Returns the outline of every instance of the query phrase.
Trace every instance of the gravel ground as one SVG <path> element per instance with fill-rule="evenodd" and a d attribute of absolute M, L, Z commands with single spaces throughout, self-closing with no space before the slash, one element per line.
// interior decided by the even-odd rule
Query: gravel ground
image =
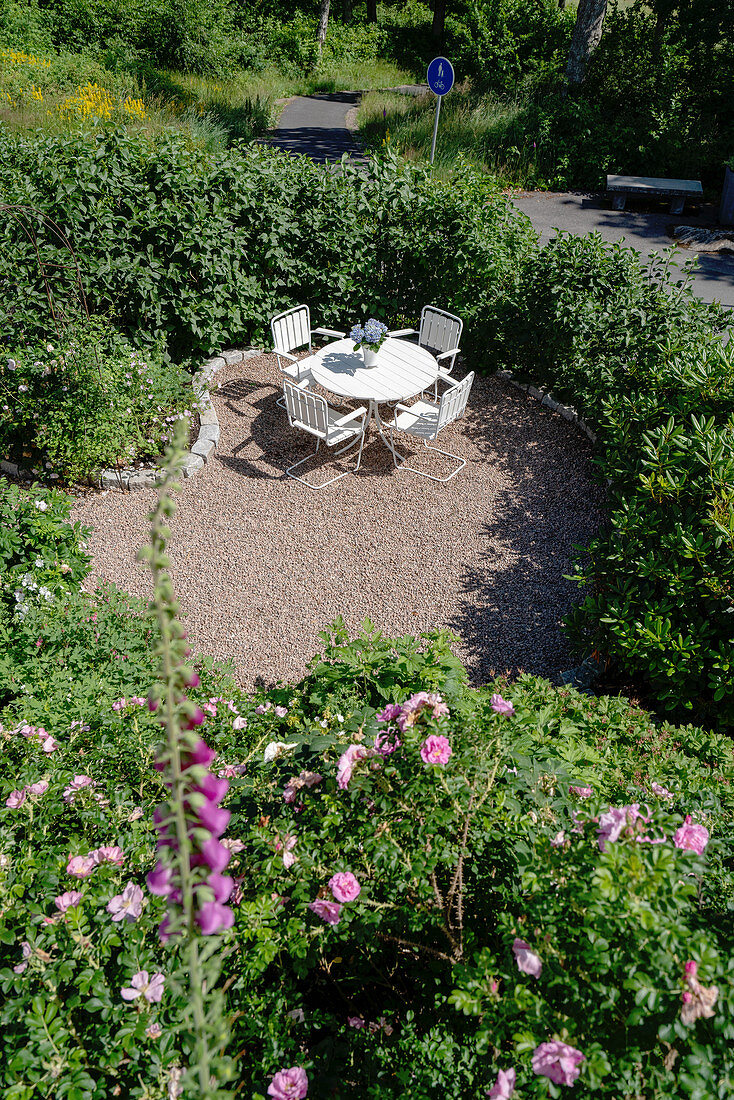
<path fill-rule="evenodd" d="M 587 543 L 601 522 L 602 491 L 592 476 L 589 442 L 567 423 L 498 378 L 476 378 L 465 418 L 441 434 L 442 446 L 467 458 L 467 467 L 445 485 L 393 469 L 391 456 L 372 429 L 360 471 L 316 494 L 284 475 L 285 467 L 313 450 L 311 438 L 289 428 L 285 412 L 275 405 L 280 376 L 273 355 L 262 355 L 220 371 L 213 396 L 221 427 L 220 449 L 203 471 L 184 484 L 170 542 L 172 576 L 193 648 L 217 658 L 232 658 L 242 685 L 299 678 L 318 645 L 317 632 L 340 613 L 353 632 L 367 615 L 387 634 L 398 635 L 448 627 L 459 635 L 458 653 L 468 665 L 473 682 L 481 683 L 497 672 L 527 671 L 551 677 L 574 662 L 557 627 L 578 592 L 562 575 L 569 572 L 574 545 Z M 111 491 L 78 499 L 73 517 L 92 526 L 93 575 L 147 598 L 151 587 L 147 568 L 135 562 L 136 551 L 147 539 L 146 516 L 154 500 L 153 490 Z M 317 480 L 354 463 L 349 454 L 339 459 L 323 451 L 305 470 Z M 417 461 L 438 472 L 448 472 L 440 455 L 417 454 Z"/>

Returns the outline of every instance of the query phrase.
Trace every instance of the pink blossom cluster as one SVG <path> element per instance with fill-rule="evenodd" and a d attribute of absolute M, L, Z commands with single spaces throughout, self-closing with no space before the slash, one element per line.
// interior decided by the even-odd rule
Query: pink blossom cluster
<path fill-rule="evenodd" d="M 222 873 L 230 862 L 231 852 L 220 840 L 230 820 L 231 812 L 219 806 L 229 789 L 229 780 L 214 775 L 208 769 L 217 754 L 200 738 L 192 748 L 183 752 L 181 758 L 182 771 L 186 781 L 185 808 L 187 830 L 191 853 L 190 862 L 195 881 L 195 918 L 202 934 L 207 935 L 232 927 L 234 920 L 232 910 L 227 906 L 234 884 L 231 877 Z M 152 894 L 167 898 L 170 906 L 179 911 L 183 900 L 180 883 L 172 866 L 159 858 L 155 867 L 147 876 L 148 887 Z M 174 821 L 174 808 L 168 803 L 159 806 L 154 812 L 154 820 L 158 833 L 159 856 L 167 850 L 179 850 Z M 159 929 L 160 938 L 165 941 L 170 934 L 170 918 L 166 915 Z M 201 724 L 205 717 L 198 707 L 189 723 L 192 728 Z M 155 765 L 161 771 L 163 765 Z"/>
<path fill-rule="evenodd" d="M 286 803 L 291 803 L 295 802 L 298 792 L 304 789 L 311 789 L 317 785 L 322 781 L 323 776 L 317 772 L 307 771 L 301 771 L 299 775 L 291 777 L 287 782 L 284 789 L 283 798 Z"/>
<path fill-rule="evenodd" d="M 429 735 L 423 743 L 420 750 L 420 756 L 424 763 L 431 764 L 446 765 L 452 753 L 451 747 L 447 738 L 441 735 Z"/>
<path fill-rule="evenodd" d="M 400 708 L 400 712 L 394 716 L 399 727 L 403 732 L 414 725 L 422 715 L 426 717 L 426 712 L 431 712 L 428 716 L 437 721 L 440 717 L 449 717 L 449 710 L 439 693 L 430 693 L 423 691 L 411 695 Z"/>
<path fill-rule="evenodd" d="M 269 700 L 255 708 L 255 714 L 264 714 L 271 710 L 278 717 L 286 717 L 289 708 L 277 705 L 275 707 Z"/>
<path fill-rule="evenodd" d="M 709 832 L 705 827 L 692 821 L 691 815 L 687 815 L 683 825 L 679 827 L 673 835 L 674 845 L 678 848 L 693 851 L 701 855 L 709 842 Z"/>
<path fill-rule="evenodd" d="M 388 1037 L 393 1034 L 394 1028 L 382 1015 L 377 1021 L 371 1021 L 367 1022 L 364 1017 L 358 1016 L 347 1016 L 347 1025 L 357 1030 L 367 1029 L 371 1035 L 381 1031 Z"/>
<path fill-rule="evenodd" d="M 504 699 L 501 694 L 493 693 L 490 699 L 490 705 L 492 710 L 497 714 L 507 717 L 512 717 L 515 713 L 515 709 L 511 702 Z"/>
<path fill-rule="evenodd" d="M 539 956 L 533 952 L 528 944 L 523 940 L 516 938 L 513 943 L 513 949 L 518 968 L 521 972 L 537 978 L 540 977 L 542 969 L 542 962 Z"/>
<path fill-rule="evenodd" d="M 644 832 L 645 827 L 651 820 L 651 815 L 643 812 L 637 802 L 623 807 L 611 807 L 598 818 L 598 839 L 599 849 L 604 853 L 607 843 L 617 842 L 623 834 L 634 838 L 637 842 L 659 844 L 663 843 L 668 839 L 665 835 L 653 838 Z M 675 831 L 672 838 L 675 847 L 692 851 L 702 855 L 709 841 L 709 832 L 704 826 L 692 821 L 691 815 L 687 815 L 684 824 Z"/>
<path fill-rule="evenodd" d="M 514 1068 L 506 1070 L 499 1070 L 495 1084 L 485 1093 L 489 1100 L 510 1100 L 514 1091 L 516 1078 L 516 1072 Z"/>
<path fill-rule="evenodd" d="M 352 872 L 336 872 L 330 879 L 328 884 L 333 896 L 334 901 L 318 898 L 309 904 L 309 908 L 329 924 L 336 926 L 341 918 L 341 912 L 344 904 L 354 901 L 360 895 L 361 887 L 356 877 Z"/>
<path fill-rule="evenodd" d="M 580 1074 L 579 1066 L 585 1059 L 585 1055 L 578 1050 L 563 1042 L 557 1040 L 540 1044 L 535 1050 L 532 1056 L 532 1069 L 538 1075 L 548 1077 L 553 1083 L 561 1085 L 572 1086 Z"/>
<path fill-rule="evenodd" d="M 17 809 L 24 804 L 29 796 L 41 796 L 46 792 L 49 786 L 49 782 L 44 779 L 11 792 L 5 803 L 6 807 L 10 809 Z"/>
<path fill-rule="evenodd" d="M 96 867 L 104 863 L 113 863 L 122 867 L 124 860 L 124 852 L 120 846 L 103 846 L 92 851 L 85 856 L 79 855 L 75 856 L 69 855 L 66 871 L 68 875 L 78 878 L 84 878 L 90 875 Z"/>
<path fill-rule="evenodd" d="M 72 781 L 64 790 L 62 795 L 64 802 L 70 803 L 74 801 L 78 793 L 85 788 L 92 788 L 97 785 L 92 778 L 86 775 L 75 775 Z"/>
<path fill-rule="evenodd" d="M 714 1006 L 718 998 L 718 990 L 716 986 L 706 987 L 702 986 L 698 979 L 698 964 L 693 960 L 688 960 L 684 967 L 684 980 L 687 988 L 682 995 L 681 1021 L 688 1026 L 700 1018 L 710 1018 L 714 1016 Z"/>
<path fill-rule="evenodd" d="M 308 1077 L 304 1069 L 300 1067 L 293 1067 L 278 1071 L 268 1087 L 267 1094 L 274 1100 L 304 1100 L 308 1092 Z"/>
<path fill-rule="evenodd" d="M 37 727 L 24 723 L 15 730 L 10 732 L 19 733 L 27 739 L 36 739 L 45 753 L 49 755 L 58 749 L 61 745 L 42 727 Z"/>

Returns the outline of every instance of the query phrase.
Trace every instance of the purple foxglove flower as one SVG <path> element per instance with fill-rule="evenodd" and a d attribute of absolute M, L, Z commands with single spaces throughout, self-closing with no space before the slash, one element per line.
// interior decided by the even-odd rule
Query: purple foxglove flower
<path fill-rule="evenodd" d="M 231 928 L 234 923 L 234 914 L 227 906 L 216 902 L 206 902 L 200 908 L 196 916 L 196 920 L 203 935 L 211 935 L 222 929 Z"/>
<path fill-rule="evenodd" d="M 149 891 L 156 896 L 167 897 L 171 892 L 173 888 L 171 883 L 172 873 L 171 868 L 165 866 L 159 861 L 156 865 L 155 869 L 148 874 L 147 879 L 147 883 Z"/>
<path fill-rule="evenodd" d="M 212 872 L 207 879 L 207 883 L 214 893 L 216 902 L 222 904 L 227 902 L 232 892 L 234 885 L 233 879 L 229 876 L 221 874 L 217 872 Z"/>
<path fill-rule="evenodd" d="M 220 808 L 207 801 L 203 806 L 196 810 L 196 814 L 201 825 L 209 831 L 213 836 L 218 837 L 222 835 L 226 829 L 231 817 L 231 811 Z"/>
<path fill-rule="evenodd" d="M 201 853 L 203 860 L 213 872 L 222 872 L 229 862 L 230 858 L 230 852 L 215 837 L 211 837 L 201 846 Z"/>
<path fill-rule="evenodd" d="M 203 777 L 201 782 L 194 788 L 196 792 L 204 794 L 208 801 L 218 805 L 226 795 L 230 786 L 227 780 L 223 778 L 219 778 L 209 773 Z"/>

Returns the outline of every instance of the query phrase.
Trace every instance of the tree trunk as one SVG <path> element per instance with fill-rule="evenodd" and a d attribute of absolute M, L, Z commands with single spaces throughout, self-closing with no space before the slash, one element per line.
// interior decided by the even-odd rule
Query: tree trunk
<path fill-rule="evenodd" d="M 377 0 L 367 0 L 367 18 L 368 22 L 377 22 Z"/>
<path fill-rule="evenodd" d="M 440 49 L 443 45 L 445 25 L 446 4 L 446 0 L 435 0 L 433 12 L 432 35 L 437 47 Z"/>
<path fill-rule="evenodd" d="M 320 60 L 327 32 L 330 7 L 330 0 L 321 0 L 321 8 L 317 35 L 318 55 Z"/>
<path fill-rule="evenodd" d="M 353 4 L 352 0 L 343 0 L 343 19 L 345 23 L 351 23 L 353 16 Z"/>
<path fill-rule="evenodd" d="M 562 11 L 565 10 L 566 4 L 566 0 L 558 0 L 558 9 Z"/>
<path fill-rule="evenodd" d="M 601 38 L 608 0 L 580 0 L 566 71 L 566 76 L 569 84 L 581 84 L 585 77 L 589 60 Z"/>

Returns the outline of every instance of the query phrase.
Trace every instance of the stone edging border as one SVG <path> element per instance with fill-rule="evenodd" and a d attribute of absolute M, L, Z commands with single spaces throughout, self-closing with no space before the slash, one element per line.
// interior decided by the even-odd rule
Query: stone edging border
<path fill-rule="evenodd" d="M 211 400 L 208 386 L 215 373 L 226 365 L 241 363 L 263 352 L 254 349 L 224 351 L 205 362 L 197 374 L 192 377 L 192 389 L 200 404 L 200 427 L 197 440 L 185 455 L 181 473 L 186 478 L 194 476 L 201 470 L 217 448 L 220 435 L 218 418 Z M 143 469 L 103 469 L 95 480 L 95 487 L 103 489 L 120 488 L 130 490 L 151 487 L 162 480 L 162 473 L 155 466 Z M 32 481 L 36 476 L 32 471 L 5 460 L 0 460 L 0 471 L 14 477 Z"/>
<path fill-rule="evenodd" d="M 517 381 L 509 370 L 496 370 L 496 375 L 508 382 L 512 386 L 525 392 L 532 398 L 538 401 L 553 412 L 557 412 L 566 420 L 574 424 L 585 434 L 592 444 L 596 443 L 597 436 L 588 426 L 573 407 L 564 405 L 556 401 L 543 386 L 539 389 L 531 385 Z"/>

